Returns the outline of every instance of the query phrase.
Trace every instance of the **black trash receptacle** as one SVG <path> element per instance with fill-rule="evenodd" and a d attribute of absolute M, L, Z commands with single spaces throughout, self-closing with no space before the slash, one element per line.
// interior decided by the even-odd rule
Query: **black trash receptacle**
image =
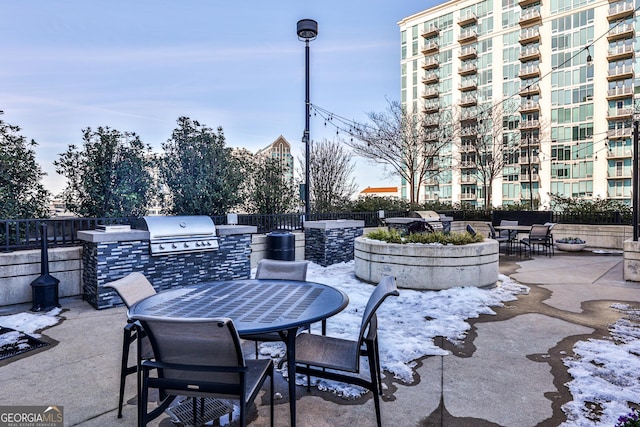
<path fill-rule="evenodd" d="M 267 242 L 266 258 L 275 260 L 294 261 L 295 259 L 295 237 L 291 232 L 283 230 L 277 230 L 266 234 Z"/>

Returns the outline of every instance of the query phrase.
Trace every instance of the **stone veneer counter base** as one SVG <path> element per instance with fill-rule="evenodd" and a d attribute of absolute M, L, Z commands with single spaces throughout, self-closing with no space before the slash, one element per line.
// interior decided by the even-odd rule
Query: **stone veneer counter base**
<path fill-rule="evenodd" d="M 498 280 L 499 245 L 496 240 L 486 239 L 482 242 L 459 246 L 449 245 L 402 244 L 388 243 L 363 237 L 355 238 L 354 263 L 355 276 L 363 280 L 373 283 L 378 283 L 383 275 L 395 276 L 398 288 L 403 288 L 423 290 L 440 290 L 455 287 L 482 287 L 493 286 Z"/>

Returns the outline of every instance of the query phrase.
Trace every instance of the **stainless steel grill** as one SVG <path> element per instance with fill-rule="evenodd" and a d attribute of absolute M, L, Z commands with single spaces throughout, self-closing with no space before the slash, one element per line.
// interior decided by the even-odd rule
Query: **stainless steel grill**
<path fill-rule="evenodd" d="M 219 246 L 215 225 L 210 217 L 206 216 L 145 216 L 141 228 L 148 230 L 150 235 L 150 251 L 151 255 L 160 255 L 217 250 Z"/>
<path fill-rule="evenodd" d="M 410 218 L 418 218 L 424 221 L 428 222 L 434 231 L 440 231 L 449 232 L 451 227 L 452 217 L 448 217 L 441 215 L 434 211 L 412 211 L 408 213 Z"/>

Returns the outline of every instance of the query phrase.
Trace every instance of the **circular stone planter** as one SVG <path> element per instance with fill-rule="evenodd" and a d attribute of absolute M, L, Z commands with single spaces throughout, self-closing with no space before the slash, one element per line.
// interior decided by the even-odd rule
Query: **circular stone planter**
<path fill-rule="evenodd" d="M 355 239 L 354 248 L 354 272 L 357 277 L 368 282 L 378 283 L 383 275 L 395 276 L 398 288 L 439 290 L 457 287 L 484 287 L 493 285 L 498 281 L 499 243 L 492 239 L 485 239 L 483 242 L 457 246 L 451 245 L 397 244 L 374 240 L 362 236 Z"/>
<path fill-rule="evenodd" d="M 556 242 L 555 244 L 558 250 L 565 251 L 574 252 L 581 251 L 586 247 L 586 243 L 564 243 Z"/>

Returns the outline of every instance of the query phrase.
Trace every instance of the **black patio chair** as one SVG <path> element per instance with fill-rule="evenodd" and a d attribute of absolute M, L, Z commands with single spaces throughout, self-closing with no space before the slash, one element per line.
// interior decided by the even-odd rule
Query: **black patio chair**
<path fill-rule="evenodd" d="M 376 310 L 388 296 L 399 296 L 394 277 L 385 276 L 375 288 L 372 293 L 364 310 L 358 338 L 356 341 L 308 333 L 302 333 L 296 337 L 296 372 L 307 375 L 308 386 L 310 387 L 310 376 L 348 383 L 363 387 L 373 392 L 377 423 L 378 427 L 381 426 L 380 404 L 379 397 L 382 393 L 377 328 L 377 321 Z M 360 356 L 367 357 L 370 371 L 368 380 L 360 375 Z"/>
<path fill-rule="evenodd" d="M 125 384 L 127 376 L 137 372 L 137 365 L 128 366 L 129 353 L 131 345 L 138 339 L 142 340 L 141 355 L 142 359 L 152 359 L 153 353 L 150 344 L 143 331 L 135 328 L 132 320 L 128 319 L 124 329 L 120 378 L 120 385 L 118 407 L 118 418 L 122 418 L 122 411 L 123 405 Z M 114 289 L 123 301 L 127 308 L 139 301 L 157 293 L 151 284 L 144 275 L 138 272 L 134 272 L 122 278 L 104 285 L 104 287 Z"/>
<path fill-rule="evenodd" d="M 489 228 L 489 232 L 488 237 L 497 241 L 499 244 L 504 243 L 504 249 L 505 253 L 509 253 L 509 246 L 510 238 L 507 236 L 502 236 L 501 234 L 497 233 L 497 230 L 496 230 L 491 222 L 487 222 L 486 224 Z"/>
<path fill-rule="evenodd" d="M 550 235 L 550 225 L 543 225 L 538 224 L 532 225 L 528 236 L 520 240 L 521 243 L 530 254 L 541 252 L 546 255 L 551 256 L 553 246 Z"/>
<path fill-rule="evenodd" d="M 307 261 L 288 261 L 267 259 L 263 259 L 258 262 L 255 278 L 260 279 L 295 280 L 301 281 L 305 281 L 309 262 Z M 284 341 L 283 335 L 274 332 L 272 333 L 265 333 L 241 335 L 241 338 L 246 340 L 255 341 L 255 357 L 258 358 L 258 347 L 260 342 L 273 342 Z M 325 324 L 323 320 L 323 328 L 326 328 Z"/>
<path fill-rule="evenodd" d="M 155 359 L 141 361 L 141 384 L 138 396 L 138 426 L 142 427 L 165 411 L 177 396 L 186 396 L 194 399 L 207 398 L 238 400 L 240 412 L 240 426 L 246 426 L 248 404 L 255 400 L 268 377 L 270 378 L 270 426 L 274 426 L 274 405 L 273 364 L 272 359 L 246 360 L 242 350 L 240 338 L 231 319 L 153 319 L 139 320 L 148 335 L 155 354 Z M 156 409 L 147 412 L 149 392 L 151 388 L 159 390 L 161 400 Z M 157 377 L 148 375 L 154 368 L 157 372 Z"/>

